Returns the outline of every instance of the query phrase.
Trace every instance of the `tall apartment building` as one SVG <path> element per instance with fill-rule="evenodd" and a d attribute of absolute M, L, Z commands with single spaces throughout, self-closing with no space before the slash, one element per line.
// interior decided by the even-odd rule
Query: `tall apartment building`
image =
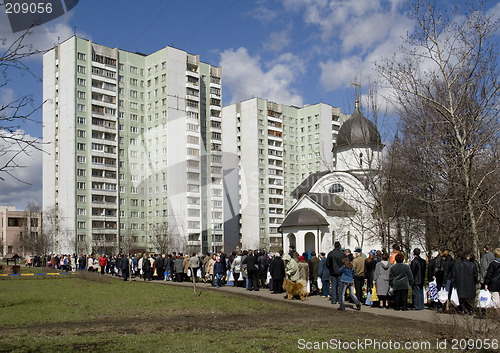
<path fill-rule="evenodd" d="M 233 247 L 239 243 L 246 249 L 251 248 L 281 249 L 282 236 L 278 229 L 284 219 L 286 211 L 294 204 L 291 193 L 309 174 L 333 169 L 333 155 L 332 150 L 341 124 L 347 117 L 340 113 L 340 109 L 322 103 L 301 108 L 274 103 L 263 99 L 254 98 L 222 108 L 223 124 L 224 175 L 225 201 L 224 207 L 225 215 L 224 236 L 227 247 Z"/>
<path fill-rule="evenodd" d="M 140 250 L 157 251 L 168 245 L 170 251 L 204 250 L 222 246 L 222 223 L 221 69 L 199 61 L 199 56 L 171 47 L 166 47 L 150 55 L 146 55 L 103 46 L 81 38 L 72 37 L 46 53 L 43 60 L 43 91 L 45 103 L 43 109 L 43 135 L 45 150 L 43 165 L 43 204 L 46 216 L 54 215 L 43 226 L 56 228 L 55 251 L 59 253 L 80 253 Z"/>

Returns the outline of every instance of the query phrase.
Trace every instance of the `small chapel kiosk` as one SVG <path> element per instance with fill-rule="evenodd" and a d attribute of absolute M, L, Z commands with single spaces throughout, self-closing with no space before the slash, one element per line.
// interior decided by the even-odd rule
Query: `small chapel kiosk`
<path fill-rule="evenodd" d="M 350 248 L 352 252 L 357 247 L 362 247 L 364 253 L 376 248 L 380 249 L 381 245 L 373 235 L 376 227 L 373 217 L 374 199 L 369 189 L 371 182 L 377 178 L 381 165 L 382 151 L 383 147 L 377 126 L 362 115 L 356 101 L 356 107 L 351 117 L 341 126 L 333 150 L 333 170 L 315 173 L 306 178 L 292 193 L 295 201 L 279 229 L 283 235 L 283 248 L 285 252 L 292 243 L 299 254 L 310 251 L 327 253 L 332 249 L 334 241 L 339 241 L 344 248 Z"/>

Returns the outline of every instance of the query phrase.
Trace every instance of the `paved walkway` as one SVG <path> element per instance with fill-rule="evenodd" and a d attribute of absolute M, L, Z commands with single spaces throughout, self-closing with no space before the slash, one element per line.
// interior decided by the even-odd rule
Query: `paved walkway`
<path fill-rule="evenodd" d="M 273 294 L 269 289 L 262 289 L 258 291 L 248 291 L 242 287 L 223 286 L 220 288 L 213 287 L 209 284 L 201 283 L 197 283 L 197 291 L 203 291 L 208 290 L 247 296 L 269 300 L 274 300 L 288 303 L 296 305 L 306 305 L 318 307 L 328 310 L 333 310 L 337 311 L 339 304 L 331 304 L 330 300 L 316 295 L 309 297 L 307 301 L 301 301 L 297 298 L 290 301 L 284 299 L 284 294 Z M 469 316 L 459 315 L 455 315 L 440 313 L 427 309 L 419 311 L 412 310 L 406 311 L 396 311 L 392 309 L 378 308 L 363 305 L 360 311 L 377 316 L 393 317 L 427 322 L 431 323 L 450 324 L 455 324 L 462 321 L 466 326 L 472 318 Z M 148 283 L 187 287 L 192 288 L 193 284 L 188 282 L 156 281 L 152 281 Z M 351 311 L 355 312 L 353 304 L 346 303 L 346 311 Z M 131 281 L 144 281 L 139 278 L 135 278 Z M 474 320 L 479 324 L 485 320 Z"/>

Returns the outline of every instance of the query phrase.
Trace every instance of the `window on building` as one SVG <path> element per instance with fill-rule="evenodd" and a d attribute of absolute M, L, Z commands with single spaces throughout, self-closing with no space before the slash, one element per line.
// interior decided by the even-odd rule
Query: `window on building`
<path fill-rule="evenodd" d="M 330 193 L 339 193 L 344 192 L 344 188 L 341 184 L 337 183 L 332 185 L 331 185 L 330 189 Z"/>

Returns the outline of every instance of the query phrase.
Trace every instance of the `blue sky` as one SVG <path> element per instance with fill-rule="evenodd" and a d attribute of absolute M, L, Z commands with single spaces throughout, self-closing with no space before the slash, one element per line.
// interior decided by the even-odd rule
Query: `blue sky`
<path fill-rule="evenodd" d="M 377 79 L 374 63 L 397 52 L 403 36 L 416 25 L 407 15 L 409 9 L 407 0 L 230 0 L 153 0 L 141 1 L 119 0 L 92 1 L 82 0 L 67 14 L 34 30 L 26 42 L 41 50 L 46 50 L 75 34 L 100 44 L 134 52 L 151 53 L 168 45 L 176 47 L 193 54 L 200 54 L 201 61 L 223 66 L 223 105 L 254 97 L 266 98 L 279 103 L 299 105 L 323 102 L 338 107 L 345 113 L 353 112 L 354 88 L 350 84 L 356 75 L 363 85 L 362 93 L 366 93 L 368 83 Z M 0 182 L 0 205 L 15 205 L 22 210 L 30 200 L 41 204 L 41 157 L 35 153 L 24 157 L 23 164 L 27 166 L 19 171 L 18 177 L 31 185 L 23 184 L 9 178 Z M 29 75 L 11 70 L 9 83 L 0 89 L 0 103 L 4 103 L 11 98 L 29 94 L 34 96 L 34 106 L 42 103 L 42 83 Z M 4 8 L 0 7 L 0 51 L 5 50 L 5 45 L 17 37 L 10 30 Z M 42 115 L 40 110 L 33 117 L 34 121 L 20 127 L 31 136 L 42 138 Z M 39 56 L 26 61 L 27 66 L 41 78 L 42 60 Z M 500 4 L 492 0 L 487 7 L 493 13 L 500 14 Z M 439 1 L 441 7 L 450 7 L 456 2 Z M 379 92 L 386 97 L 389 93 L 382 85 Z"/>

